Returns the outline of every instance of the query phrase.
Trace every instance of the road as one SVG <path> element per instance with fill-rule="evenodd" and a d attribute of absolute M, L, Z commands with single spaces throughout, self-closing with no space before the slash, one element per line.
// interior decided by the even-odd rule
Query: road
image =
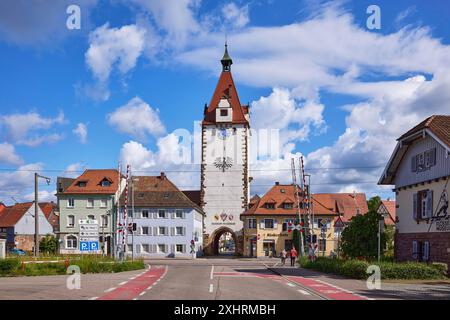
<path fill-rule="evenodd" d="M 0 278 L 0 299 L 30 299 L 34 300 L 45 299 L 68 300 L 231 300 L 356 300 L 379 299 L 450 299 L 450 284 L 434 285 L 388 284 L 381 290 L 368 290 L 364 282 L 327 275 L 297 268 L 281 267 L 277 264 L 277 260 L 265 261 L 253 259 L 209 258 L 207 259 L 185 260 L 172 259 L 152 260 L 146 261 L 148 269 L 114 274 L 88 274 L 80 276 L 80 289 L 68 289 L 67 284 L 68 276 L 56 276 Z"/>

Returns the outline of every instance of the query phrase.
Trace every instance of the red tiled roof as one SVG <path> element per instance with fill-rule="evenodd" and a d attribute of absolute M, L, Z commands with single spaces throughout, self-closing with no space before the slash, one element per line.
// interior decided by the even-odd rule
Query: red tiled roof
<path fill-rule="evenodd" d="M 417 125 L 401 136 L 398 140 L 400 140 L 411 135 L 424 129 L 428 129 L 432 131 L 438 138 L 450 147 L 450 116 L 446 115 L 434 115 L 429 117 Z"/>
<path fill-rule="evenodd" d="M 388 225 L 395 225 L 396 217 L 396 201 L 390 200 L 381 200 L 380 205 L 380 206 L 384 206 L 384 207 L 389 215 L 389 216 L 385 218 L 385 223 Z"/>
<path fill-rule="evenodd" d="M 200 200 L 200 190 L 184 190 L 186 191 L 182 191 L 191 201 L 199 206 L 201 205 Z"/>
<path fill-rule="evenodd" d="M 18 203 L 12 206 L 7 207 L 3 209 L 1 214 L 0 217 L 0 227 L 13 227 L 31 207 L 33 203 L 32 202 L 29 202 L 25 203 Z"/>
<path fill-rule="evenodd" d="M 52 202 L 46 202 L 44 203 L 39 203 L 39 206 L 49 223 L 54 227 L 58 225 L 59 223 L 59 217 L 56 215 L 54 213 L 56 206 L 56 204 Z"/>
<path fill-rule="evenodd" d="M 119 174 L 116 169 L 103 169 L 101 170 L 87 170 L 81 175 L 73 181 L 71 185 L 62 193 L 67 194 L 83 194 L 87 193 L 92 194 L 114 194 L 118 188 L 118 184 Z M 101 182 L 106 179 L 111 182 L 110 186 L 104 187 L 101 186 Z M 86 186 L 82 187 L 78 186 L 78 182 L 86 182 Z"/>
<path fill-rule="evenodd" d="M 233 123 L 240 123 L 249 124 L 245 117 L 245 114 L 248 114 L 248 106 L 241 106 L 237 91 L 232 76 L 231 71 L 222 71 L 220 77 L 213 95 L 209 105 L 205 112 L 203 124 L 215 124 L 216 114 L 215 110 L 218 106 L 219 102 L 223 97 L 227 98 L 230 104 L 233 111 L 233 115 L 232 120 Z"/>
<path fill-rule="evenodd" d="M 312 210 L 315 215 L 324 215 L 341 216 L 343 222 L 348 222 L 351 218 L 357 214 L 358 210 L 362 214 L 368 213 L 368 208 L 365 193 L 356 193 L 354 196 L 353 193 L 337 193 L 335 194 L 312 194 Z M 295 199 L 294 189 L 293 185 L 275 185 L 258 201 L 249 209 L 245 211 L 242 215 L 248 216 L 253 215 L 297 215 L 297 207 L 295 203 L 292 209 L 286 209 L 281 205 L 288 200 Z M 264 204 L 268 202 L 269 199 L 272 199 L 276 202 L 275 209 L 269 209 L 264 207 Z M 300 210 L 302 214 L 306 212 L 304 208 Z M 301 194 L 299 200 L 302 201 L 303 197 Z"/>

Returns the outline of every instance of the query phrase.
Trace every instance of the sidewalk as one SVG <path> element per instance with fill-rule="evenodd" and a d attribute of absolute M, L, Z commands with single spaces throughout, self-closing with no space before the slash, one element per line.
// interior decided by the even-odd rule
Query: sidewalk
<path fill-rule="evenodd" d="M 277 266 L 269 268 L 274 272 L 282 276 L 289 277 L 301 277 L 305 279 L 315 280 L 321 283 L 328 284 L 354 294 L 360 295 L 370 299 L 407 300 L 433 300 L 440 299 L 450 300 L 450 284 L 442 283 L 433 284 L 430 282 L 426 282 L 417 284 L 411 283 L 392 282 L 392 281 L 381 282 L 381 290 L 374 289 L 372 290 L 367 288 L 366 281 L 351 279 L 336 275 L 328 274 L 302 268 L 282 267 Z"/>

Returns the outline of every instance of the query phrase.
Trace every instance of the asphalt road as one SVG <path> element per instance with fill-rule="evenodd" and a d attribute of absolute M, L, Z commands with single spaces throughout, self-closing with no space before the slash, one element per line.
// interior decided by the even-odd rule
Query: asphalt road
<path fill-rule="evenodd" d="M 208 259 L 184 260 L 174 259 L 148 260 L 146 270 L 106 274 L 92 274 L 80 275 L 80 289 L 74 288 L 77 281 L 67 281 L 77 279 L 67 276 L 15 277 L 0 277 L 0 300 L 18 299 L 93 300 L 232 300 L 352 300 L 379 299 L 450 299 L 450 284 L 407 284 L 383 283 L 382 290 L 368 290 L 364 281 L 348 279 L 297 268 L 279 266 L 276 259 L 268 261 L 252 259 L 210 258 Z"/>

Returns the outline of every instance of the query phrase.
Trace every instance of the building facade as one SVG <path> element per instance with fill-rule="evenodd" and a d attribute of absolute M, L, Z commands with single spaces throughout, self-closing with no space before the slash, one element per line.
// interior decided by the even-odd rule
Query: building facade
<path fill-rule="evenodd" d="M 67 186 L 57 185 L 57 201 L 60 219 L 59 225 L 60 253 L 65 254 L 80 254 L 80 220 L 96 220 L 99 226 L 100 242 L 100 250 L 94 253 L 103 253 L 110 254 L 112 249 L 113 233 L 113 226 L 119 190 L 123 190 L 125 183 L 125 179 L 121 176 L 117 170 L 111 169 L 103 170 L 86 170 L 77 178 L 72 180 L 70 184 Z M 61 181 L 60 177 L 57 181 Z M 121 185 L 119 189 L 119 181 Z"/>
<path fill-rule="evenodd" d="M 289 226 L 297 223 L 300 219 L 306 223 L 307 208 L 305 205 L 303 192 L 299 188 L 300 218 L 297 207 L 294 188 L 292 184 L 286 185 L 276 184 L 262 197 L 254 196 L 250 202 L 250 208 L 240 217 L 244 224 L 244 255 L 248 257 L 257 257 L 278 256 L 283 249 L 289 250 L 293 245 L 298 250 L 301 245 L 294 240 L 294 233 L 289 231 Z M 317 243 L 316 256 L 329 256 L 337 253 L 338 244 L 340 235 L 335 231 L 334 223 L 338 217 L 347 224 L 355 214 L 363 214 L 368 212 L 365 194 L 359 193 L 351 194 L 340 193 L 336 194 L 312 194 L 310 217 L 312 225 L 308 232 L 310 238 L 304 240 L 305 254 L 309 249 L 309 243 Z"/>
<path fill-rule="evenodd" d="M 191 258 L 203 255 L 203 218 L 204 214 L 200 207 L 194 203 L 167 178 L 162 172 L 160 176 L 133 176 L 129 184 L 128 193 L 128 223 L 135 224 L 135 231 L 130 230 L 127 235 L 127 240 L 125 244 L 127 255 L 137 257 L 147 258 L 178 257 Z M 125 204 L 125 194 L 123 192 L 120 203 Z M 121 213 L 123 214 L 123 207 Z"/>
<path fill-rule="evenodd" d="M 240 254 L 239 250 L 242 246 L 242 223 L 238 217 L 247 209 L 249 198 L 249 138 L 250 134 L 249 115 L 249 106 L 241 105 L 231 72 L 232 60 L 228 54 L 227 47 L 221 61 L 222 65 L 222 72 L 212 98 L 209 105 L 205 105 L 202 127 L 201 189 L 200 197 L 202 209 L 206 213 L 204 227 L 204 247 L 206 254 L 218 254 L 219 240 L 224 233 L 230 233 L 235 241 L 236 254 Z"/>
<path fill-rule="evenodd" d="M 5 239 L 7 250 L 15 248 L 30 252 L 34 251 L 35 237 L 35 206 L 33 202 L 29 202 L 25 203 L 18 203 L 12 206 L 5 207 L 0 214 L 0 238 Z M 39 227 L 39 236 L 41 238 L 49 234 L 54 236 L 53 228 L 41 208 L 43 204 L 38 205 Z"/>
<path fill-rule="evenodd" d="M 450 219 L 448 213 L 448 195 L 450 188 L 450 116 L 433 116 L 426 119 L 399 138 L 397 145 L 380 179 L 379 184 L 386 185 L 395 185 L 396 201 L 396 211 L 395 256 L 398 261 L 442 262 L 450 264 Z"/>

